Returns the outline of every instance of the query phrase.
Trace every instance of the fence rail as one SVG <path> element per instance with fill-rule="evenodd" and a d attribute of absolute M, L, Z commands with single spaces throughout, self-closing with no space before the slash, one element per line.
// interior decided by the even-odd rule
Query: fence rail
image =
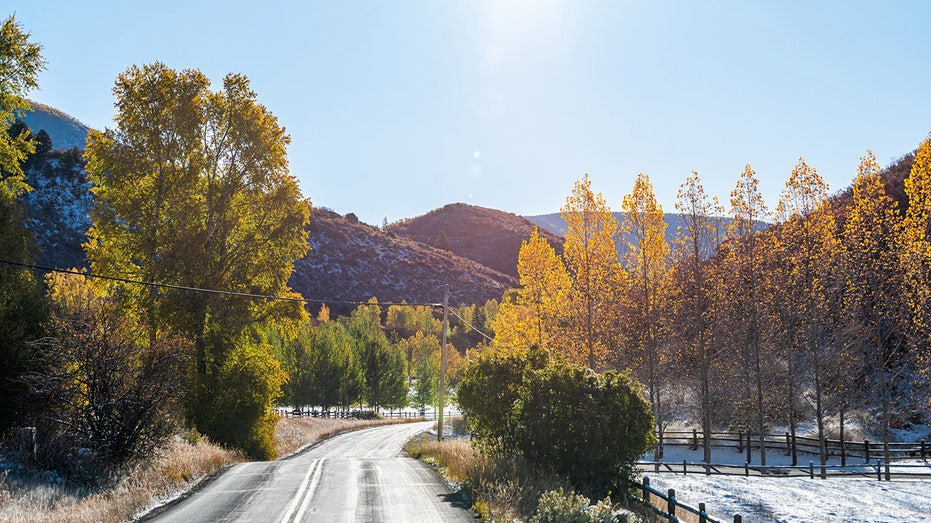
<path fill-rule="evenodd" d="M 883 443 L 865 440 L 861 442 L 830 439 L 824 439 L 827 458 L 840 457 L 842 465 L 846 465 L 848 458 L 861 459 L 867 464 L 876 459 L 885 459 Z M 800 453 L 820 455 L 820 444 L 817 438 L 794 436 L 787 432 L 783 434 L 766 434 L 763 439 L 767 450 L 781 451 L 788 455 L 796 456 Z M 712 448 L 724 448 L 734 450 L 739 453 L 747 452 L 748 456 L 755 450 L 760 451 L 760 437 L 749 432 L 711 432 L 709 441 Z M 890 461 L 897 461 L 909 459 L 927 459 L 931 451 L 925 439 L 915 442 L 889 442 Z M 663 433 L 662 442 L 663 446 L 687 446 L 694 450 L 704 446 L 704 435 L 695 429 L 691 431 L 667 431 Z"/>
<path fill-rule="evenodd" d="M 672 521 L 679 521 L 678 513 L 688 512 L 698 517 L 700 523 L 724 523 L 723 520 L 715 519 L 707 513 L 704 503 L 699 503 L 699 507 L 695 508 L 679 501 L 676 497 L 675 490 L 671 489 L 664 493 L 650 486 L 650 480 L 648 476 L 644 476 L 642 483 L 634 481 L 633 483 L 640 491 L 643 502 L 654 512 L 660 516 Z M 742 516 L 736 513 L 733 517 L 733 523 L 742 523 Z M 653 502 L 654 497 L 663 501 L 659 506 Z"/>
<path fill-rule="evenodd" d="M 882 479 L 885 473 L 885 463 L 877 460 L 873 465 L 846 466 L 828 465 L 822 466 L 810 460 L 807 465 L 795 466 L 763 466 L 746 464 L 742 465 L 715 463 L 690 463 L 684 460 L 680 463 L 643 461 L 637 463 L 641 470 L 660 473 L 747 476 L 789 477 L 804 477 L 825 479 L 831 477 L 862 477 Z M 922 464 L 889 463 L 891 477 L 910 480 L 919 479 L 931 479 L 931 466 Z"/>

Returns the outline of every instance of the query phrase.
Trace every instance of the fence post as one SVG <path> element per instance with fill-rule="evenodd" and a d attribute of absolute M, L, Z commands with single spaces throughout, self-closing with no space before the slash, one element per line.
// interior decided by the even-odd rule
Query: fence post
<path fill-rule="evenodd" d="M 707 521 L 706 507 L 705 503 L 701 502 L 700 504 L 699 502 L 699 523 L 706 523 Z"/>
<path fill-rule="evenodd" d="M 814 479 L 814 474 L 813 461 L 809 461 L 809 467 L 810 479 Z"/>
<path fill-rule="evenodd" d="M 733 523 L 742 523 L 742 516 L 739 514 L 735 514 L 733 519 Z"/>
<path fill-rule="evenodd" d="M 797 453 L 797 437 L 794 433 L 792 436 L 791 448 L 792 456 L 792 465 L 796 467 L 798 458 Z"/>
<path fill-rule="evenodd" d="M 920 450 L 921 459 L 923 462 L 926 458 L 926 440 L 922 439 L 920 443 L 921 443 Z"/>
<path fill-rule="evenodd" d="M 869 442 L 868 440 L 864 440 L 865 456 L 865 458 L 867 465 L 870 461 L 870 453 Z"/>
<path fill-rule="evenodd" d="M 876 468 L 877 475 L 877 479 L 878 481 L 882 481 L 882 473 L 881 475 L 882 467 L 882 460 L 878 458 Z"/>
<path fill-rule="evenodd" d="M 840 440 L 841 462 L 841 467 L 846 467 L 846 445 L 845 441 L 842 437 Z"/>
<path fill-rule="evenodd" d="M 686 459 L 683 459 L 682 466 L 683 464 L 683 474 L 686 475 L 687 475 L 687 463 Z"/>
<path fill-rule="evenodd" d="M 668 501 L 667 505 L 669 517 L 670 521 L 677 521 L 676 515 L 676 506 L 677 504 L 674 489 L 668 489 Z"/>
<path fill-rule="evenodd" d="M 649 505 L 651 504 L 650 499 L 651 492 L 649 491 L 650 481 L 649 477 L 645 476 L 643 478 L 643 499 L 645 503 Z"/>
<path fill-rule="evenodd" d="M 745 476 L 749 477 L 749 462 L 745 462 L 745 467 L 744 465 L 745 472 Z"/>
<path fill-rule="evenodd" d="M 746 461 L 748 462 L 752 462 L 752 448 L 751 433 L 748 429 L 747 434 L 747 443 L 746 447 L 747 453 Z"/>

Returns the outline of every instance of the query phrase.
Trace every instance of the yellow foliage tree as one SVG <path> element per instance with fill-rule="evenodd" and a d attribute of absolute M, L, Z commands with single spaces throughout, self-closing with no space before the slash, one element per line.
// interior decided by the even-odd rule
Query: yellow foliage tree
<path fill-rule="evenodd" d="M 881 420 L 887 481 L 889 477 L 888 461 L 890 457 L 888 446 L 892 388 L 890 373 L 900 368 L 897 359 L 903 356 L 896 345 L 901 341 L 895 332 L 904 308 L 901 293 L 901 271 L 896 250 L 897 213 L 895 201 L 887 194 L 880 176 L 880 167 L 870 150 L 861 160 L 853 187 L 853 202 L 848 210 L 842 238 L 844 256 L 843 271 L 845 278 L 844 312 L 846 320 L 845 341 L 858 348 L 866 363 L 873 369 L 881 405 Z"/>
<path fill-rule="evenodd" d="M 677 305 L 676 310 L 677 333 L 683 350 L 680 354 L 697 364 L 688 367 L 696 380 L 697 395 L 699 399 L 699 415 L 703 436 L 704 461 L 711 463 L 711 432 L 715 406 L 713 388 L 720 380 L 714 380 L 715 360 L 719 317 L 718 308 L 718 297 L 721 291 L 716 276 L 721 271 L 714 271 L 708 260 L 716 253 L 723 238 L 722 216 L 724 212 L 716 198 L 709 197 L 705 192 L 698 173 L 693 171 L 680 188 L 675 206 L 683 222 L 677 233 L 674 252 L 675 260 Z"/>
<path fill-rule="evenodd" d="M 636 179 L 632 192 L 623 198 L 622 209 L 625 214 L 622 230 L 626 238 L 625 266 L 631 277 L 628 299 L 628 308 L 630 315 L 630 331 L 628 338 L 636 350 L 635 359 L 646 363 L 638 366 L 645 371 L 649 397 L 657 425 L 662 435 L 661 363 L 660 344 L 661 339 L 663 302 L 667 292 L 668 261 L 670 251 L 665 234 L 667 226 L 662 207 L 656 200 L 652 184 L 646 174 L 640 173 Z"/>
<path fill-rule="evenodd" d="M 931 135 L 918 148 L 909 176 L 905 181 L 905 192 L 908 198 L 908 205 L 899 233 L 901 262 L 904 272 L 904 289 L 912 319 L 913 329 L 912 336 L 916 344 L 927 349 L 931 341 L 931 261 Z"/>
<path fill-rule="evenodd" d="M 615 358 L 612 349 L 620 343 L 619 323 L 619 304 L 626 278 L 626 273 L 619 262 L 614 238 L 618 231 L 618 224 L 603 196 L 592 191 L 590 178 L 586 173 L 584 178 L 576 183 L 560 214 L 568 226 L 565 238 L 564 257 L 572 285 L 572 289 L 569 295 L 569 312 L 566 332 L 570 358 L 595 370 L 606 368 L 614 363 Z"/>
<path fill-rule="evenodd" d="M 535 228 L 529 239 L 523 242 L 518 257 L 518 270 L 520 285 L 515 297 L 516 302 L 505 302 L 495 322 L 496 346 L 526 351 L 532 344 L 549 350 L 565 349 L 563 340 L 558 338 L 560 318 L 565 316 L 570 288 L 570 280 L 562 261 L 547 240 L 539 234 L 539 230 Z"/>
<path fill-rule="evenodd" d="M 797 416 L 794 406 L 798 403 L 802 382 L 811 383 L 812 403 L 819 435 L 821 464 L 826 464 L 825 431 L 825 378 L 832 348 L 828 337 L 831 319 L 831 291 L 838 248 L 834 216 L 827 204 L 829 187 L 817 171 L 800 158 L 792 172 L 777 206 L 777 215 L 781 225 L 774 234 L 774 240 L 778 247 L 771 254 L 775 261 L 777 302 L 778 327 L 781 350 L 785 357 L 786 373 L 786 403 L 791 434 L 795 435 Z M 800 360 L 809 363 L 800 369 L 796 362 Z M 802 375 L 806 370 L 809 379 Z"/>
<path fill-rule="evenodd" d="M 762 238 L 758 231 L 761 222 L 768 220 L 769 213 L 758 187 L 759 182 L 754 171 L 748 163 L 740 176 L 736 186 L 731 193 L 732 234 L 735 244 L 730 260 L 734 265 L 736 280 L 732 290 L 740 317 L 736 318 L 735 330 L 738 334 L 736 346 L 747 352 L 742 359 L 748 372 L 743 373 L 751 379 L 753 392 L 747 397 L 748 403 L 755 403 L 755 427 L 761 441 L 760 455 L 762 467 L 766 467 L 766 450 L 763 441 L 765 431 L 763 347 L 760 304 L 761 300 L 761 289 L 764 276 L 763 263 Z"/>

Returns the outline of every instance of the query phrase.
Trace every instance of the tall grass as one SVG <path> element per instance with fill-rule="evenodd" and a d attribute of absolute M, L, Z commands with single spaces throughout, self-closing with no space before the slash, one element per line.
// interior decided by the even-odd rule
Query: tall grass
<path fill-rule="evenodd" d="M 222 467 L 245 460 L 241 453 L 223 448 L 202 437 L 184 438 L 177 436 L 152 459 L 117 473 L 94 487 L 73 484 L 51 472 L 32 472 L 0 473 L 0 522 L 21 523 L 95 523 L 128 521 L 153 507 L 166 502 L 187 490 Z M 315 442 L 346 431 L 400 422 L 400 420 L 348 420 L 305 418 L 282 418 L 276 427 L 276 446 L 279 456 L 287 456 Z"/>

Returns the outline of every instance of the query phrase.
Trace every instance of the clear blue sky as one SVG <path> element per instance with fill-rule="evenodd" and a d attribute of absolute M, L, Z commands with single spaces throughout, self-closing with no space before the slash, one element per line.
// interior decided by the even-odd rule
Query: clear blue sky
<path fill-rule="evenodd" d="M 772 209 L 794 164 L 801 155 L 825 177 L 834 193 L 850 184 L 860 157 L 870 147 L 883 165 L 915 148 L 931 129 L 931 2 L 756 2 L 653 2 L 566 0 L 457 0 L 326 2 L 162 1 L 158 2 L 15 0 L 3 4 L 43 47 L 49 66 L 32 98 L 62 110 L 97 128 L 110 126 L 114 111 L 111 89 L 117 75 L 131 65 L 161 60 L 173 68 L 199 68 L 218 84 L 227 71 L 247 74 L 261 100 L 289 130 L 291 170 L 315 205 L 356 214 L 371 225 L 419 215 L 448 203 L 463 202 L 524 214 L 558 212 L 575 181 L 589 172 L 595 189 L 617 210 L 639 171 L 651 176 L 664 209 L 671 212 L 678 188 L 692 169 L 700 173 L 707 191 L 726 200 L 746 162 L 757 171 L 767 203 Z"/>

